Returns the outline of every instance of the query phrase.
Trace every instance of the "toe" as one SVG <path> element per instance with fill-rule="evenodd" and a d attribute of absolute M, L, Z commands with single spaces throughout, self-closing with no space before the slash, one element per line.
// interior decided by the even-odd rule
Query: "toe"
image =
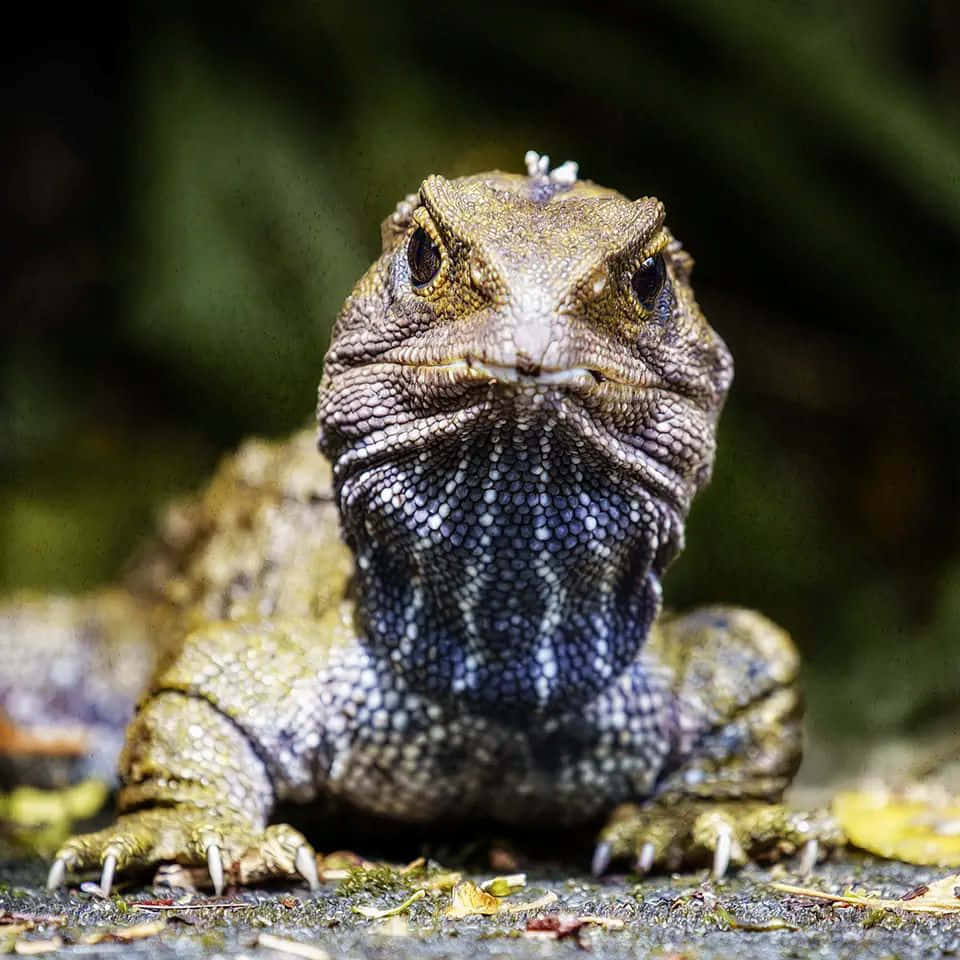
<path fill-rule="evenodd" d="M 207 848 L 207 861 L 208 869 L 215 894 L 218 896 L 222 894 L 225 884 L 223 860 L 219 845 L 215 843 L 211 843 Z"/>
<path fill-rule="evenodd" d="M 591 863 L 591 872 L 594 877 L 600 877 L 605 873 L 610 864 L 612 853 L 612 848 L 610 842 L 602 841 L 596 845 Z"/>
<path fill-rule="evenodd" d="M 295 862 L 296 871 L 305 879 L 311 891 L 316 891 L 319 887 L 319 879 L 315 852 L 309 844 L 303 844 L 296 853 Z"/>
<path fill-rule="evenodd" d="M 103 897 L 109 897 L 113 884 L 114 877 L 117 864 L 117 852 L 112 848 L 108 848 L 103 860 L 100 883 L 100 890 Z"/>
<path fill-rule="evenodd" d="M 61 857 L 57 857 L 51 866 L 47 880 L 47 889 L 53 892 L 64 884 L 66 872 L 66 863 L 65 859 Z"/>

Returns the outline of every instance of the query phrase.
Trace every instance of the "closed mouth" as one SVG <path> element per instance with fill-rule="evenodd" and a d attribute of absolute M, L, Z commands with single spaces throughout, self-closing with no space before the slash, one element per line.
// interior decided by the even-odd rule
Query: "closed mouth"
<path fill-rule="evenodd" d="M 627 374 L 597 366 L 546 367 L 523 360 L 517 363 L 505 364 L 466 355 L 451 360 L 388 356 L 374 363 L 378 366 L 404 368 L 434 377 L 441 377 L 451 382 L 500 385 L 511 388 L 538 392 L 552 388 L 590 394 L 598 397 L 623 398 L 651 390 L 665 391 L 683 396 L 684 392 L 651 371 Z"/>
<path fill-rule="evenodd" d="M 431 370 L 444 371 L 466 378 L 506 384 L 554 386 L 577 386 L 583 388 L 588 388 L 611 379 L 600 371 L 592 368 L 581 366 L 566 368 L 546 368 L 535 365 L 518 366 L 498 364 L 467 357 L 444 363 L 427 365 Z"/>

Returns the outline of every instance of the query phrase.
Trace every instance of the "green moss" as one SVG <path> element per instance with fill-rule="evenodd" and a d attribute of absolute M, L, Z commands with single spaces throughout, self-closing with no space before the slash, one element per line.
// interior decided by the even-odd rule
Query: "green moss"
<path fill-rule="evenodd" d="M 412 891 L 415 879 L 419 878 L 420 874 L 416 872 L 403 873 L 402 868 L 385 865 L 376 865 L 368 867 L 358 867 L 350 870 L 348 876 L 341 881 L 337 889 L 337 895 L 347 897 L 361 893 L 368 893 L 375 896 L 391 893 Z"/>

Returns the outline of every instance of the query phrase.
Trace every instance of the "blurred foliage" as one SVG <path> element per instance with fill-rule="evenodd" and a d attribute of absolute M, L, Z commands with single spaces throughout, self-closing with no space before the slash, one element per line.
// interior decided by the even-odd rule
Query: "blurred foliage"
<path fill-rule="evenodd" d="M 960 378 L 960 73 L 960 11 L 947 0 L 832 3 L 692 0 L 594 7 L 315 3 L 132 5 L 125 19 L 87 11 L 44 28 L 45 42 L 7 59 L 12 141 L 2 161 L 7 261 L 0 363 L 0 587 L 31 584 L 78 589 L 113 575 L 162 500 L 201 481 L 220 453 L 248 432 L 283 433 L 308 418 L 331 320 L 353 281 L 377 251 L 379 221 L 430 171 L 454 175 L 492 167 L 517 170 L 527 147 L 578 160 L 583 174 L 632 195 L 655 194 L 666 201 L 672 227 L 697 257 L 697 295 L 738 359 L 737 380 L 723 424 L 715 482 L 694 509 L 686 553 L 667 580 L 669 600 L 677 606 L 718 599 L 755 605 L 792 629 L 808 657 L 814 713 L 824 730 L 886 733 L 956 716 L 960 671 L 960 558 L 957 502 Z"/>

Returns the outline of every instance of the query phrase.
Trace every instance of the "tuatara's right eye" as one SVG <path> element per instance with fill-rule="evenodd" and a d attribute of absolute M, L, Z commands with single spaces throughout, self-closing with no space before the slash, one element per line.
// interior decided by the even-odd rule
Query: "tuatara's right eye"
<path fill-rule="evenodd" d="M 412 283 L 416 287 L 426 286 L 438 273 L 442 264 L 441 254 L 437 246 L 424 228 L 419 226 L 411 236 L 407 249 L 407 256 Z"/>

